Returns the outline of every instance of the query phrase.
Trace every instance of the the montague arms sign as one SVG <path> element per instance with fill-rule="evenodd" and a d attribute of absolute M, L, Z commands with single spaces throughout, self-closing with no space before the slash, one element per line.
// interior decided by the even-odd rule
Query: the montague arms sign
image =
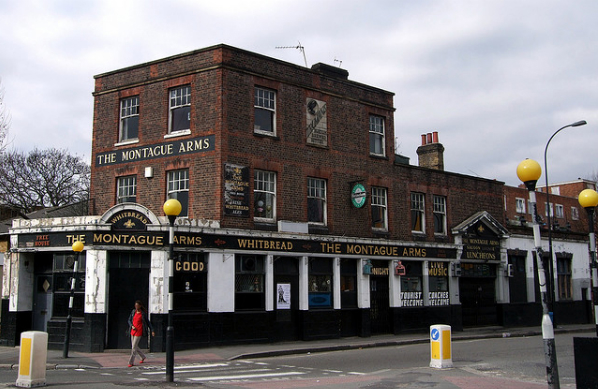
<path fill-rule="evenodd" d="M 95 163 L 96 167 L 147 160 L 151 159 L 205 152 L 214 150 L 215 144 L 215 135 L 209 135 L 190 139 L 180 140 L 151 145 L 129 148 L 124 148 L 116 151 L 112 151 L 95 154 Z"/>

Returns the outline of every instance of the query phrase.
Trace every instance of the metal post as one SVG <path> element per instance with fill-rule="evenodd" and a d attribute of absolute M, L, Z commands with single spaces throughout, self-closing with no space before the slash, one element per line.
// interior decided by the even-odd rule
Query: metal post
<path fill-rule="evenodd" d="M 528 187 L 530 203 L 534 210 L 533 221 L 533 228 L 534 244 L 536 252 L 537 269 L 542 301 L 543 314 L 542 317 L 542 334 L 544 346 L 547 380 L 549 388 L 559 389 L 560 387 L 553 325 L 549 315 L 546 282 L 546 272 L 543 265 L 542 258 L 543 251 L 541 247 L 541 241 L 537 210 L 535 190 Z"/>
<path fill-rule="evenodd" d="M 547 167 L 547 150 L 552 139 L 561 131 L 569 127 L 577 127 L 587 124 L 586 120 L 582 120 L 562 127 L 555 131 L 549 139 L 545 147 L 544 154 L 544 172 L 545 180 L 546 202 L 547 225 L 548 229 L 548 248 L 549 252 L 548 271 L 548 290 L 549 300 L 548 298 L 549 309 L 553 314 L 553 326 L 556 322 L 554 312 L 554 306 L 556 301 L 555 297 L 554 278 L 554 262 L 553 255 L 552 232 L 552 228 L 553 228 L 551 220 L 549 187 Z"/>
<path fill-rule="evenodd" d="M 594 207 L 586 207 L 587 212 L 589 221 L 589 244 L 590 266 L 591 271 L 592 275 L 592 298 L 594 307 L 594 311 L 596 328 L 596 334 L 598 337 L 598 272 L 596 254 L 596 246 L 594 228 Z"/>
<path fill-rule="evenodd" d="M 70 337 L 72 322 L 72 311 L 74 299 L 74 295 L 75 285 L 78 268 L 79 256 L 79 252 L 76 253 L 73 270 L 73 275 L 71 279 L 70 292 L 69 304 L 68 309 L 68 313 L 66 321 L 65 342 L 63 348 L 63 358 L 68 358 L 69 347 L 70 341 Z"/>
<path fill-rule="evenodd" d="M 174 342 L 173 311 L 174 283 L 173 284 L 174 266 L 174 223 L 177 216 L 168 216 L 170 225 L 169 228 L 169 289 L 168 315 L 168 319 L 166 333 L 166 382 L 174 382 Z"/>

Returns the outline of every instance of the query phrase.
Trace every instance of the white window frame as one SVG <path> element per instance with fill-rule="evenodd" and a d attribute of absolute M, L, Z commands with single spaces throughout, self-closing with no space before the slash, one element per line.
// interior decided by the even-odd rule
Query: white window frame
<path fill-rule="evenodd" d="M 447 235 L 447 224 L 446 201 L 446 197 L 438 195 L 433 195 L 433 203 L 434 225 L 434 233 L 437 235 Z M 440 232 L 436 231 L 436 215 L 441 215 L 442 219 L 442 231 Z"/>
<path fill-rule="evenodd" d="M 327 184 L 325 179 L 318 178 L 312 177 L 308 177 L 307 189 L 308 207 L 308 223 L 316 225 L 327 225 L 327 203 L 326 199 L 327 191 Z M 316 199 L 322 202 L 323 214 L 323 221 L 309 221 L 309 198 Z"/>
<path fill-rule="evenodd" d="M 254 90 L 254 132 L 260 134 L 272 136 L 276 136 L 276 91 L 269 89 L 261 87 L 256 86 Z M 261 110 L 268 111 L 272 116 L 272 131 L 262 129 L 257 127 L 255 115 L 255 110 Z"/>
<path fill-rule="evenodd" d="M 425 227 L 426 229 L 425 220 L 425 196 L 423 193 L 415 192 L 411 192 L 410 199 L 410 206 L 411 214 L 410 221 L 412 228 L 414 223 L 413 216 L 414 212 L 418 212 L 420 214 L 421 230 L 412 229 L 412 232 L 421 233 L 425 233 Z"/>
<path fill-rule="evenodd" d="M 177 130 L 173 130 L 173 114 L 174 110 L 179 108 L 191 106 L 191 85 L 185 85 L 179 87 L 173 88 L 169 90 L 169 107 L 168 128 L 168 132 L 170 136 L 175 135 L 177 136 L 189 134 L 191 133 L 190 128 L 186 129 Z M 190 117 L 191 113 L 189 109 L 189 128 L 191 123 Z"/>
<path fill-rule="evenodd" d="M 186 201 L 181 201 L 181 205 L 183 206 L 182 210 L 179 216 L 182 217 L 188 217 L 189 187 L 189 169 L 179 169 L 177 170 L 172 170 L 167 172 L 167 199 L 178 199 L 180 202 L 179 193 L 186 193 Z"/>
<path fill-rule="evenodd" d="M 388 231 L 388 223 L 387 200 L 387 189 L 380 187 L 371 187 L 371 199 L 372 215 L 373 217 L 373 207 L 380 208 L 380 214 L 383 218 L 381 226 L 376 226 L 374 221 L 372 216 L 372 228 L 376 230 Z"/>
<path fill-rule="evenodd" d="M 255 205 L 255 199 L 259 193 L 263 193 L 267 197 L 268 195 L 272 196 L 272 217 L 259 217 L 255 216 L 253 220 L 259 221 L 270 222 L 274 222 L 276 219 L 276 193 L 277 189 L 276 184 L 276 172 L 271 171 L 257 170 L 257 168 L 254 172 L 254 207 Z"/>
<path fill-rule="evenodd" d="M 555 204 L 555 217 L 558 218 L 564 218 L 564 209 L 563 205 L 559 204 Z"/>
<path fill-rule="evenodd" d="M 516 198 L 516 213 L 521 214 L 525 214 L 526 212 L 526 199 L 522 198 Z"/>
<path fill-rule="evenodd" d="M 545 206 L 545 216 L 548 216 L 548 211 L 550 211 L 550 217 L 553 218 L 554 218 L 554 214 L 553 203 L 550 203 L 548 208 L 546 201 L 544 204 Z"/>
<path fill-rule="evenodd" d="M 385 122 L 384 117 L 379 116 L 375 115 L 369 115 L 369 121 L 370 155 L 381 156 L 385 156 Z M 373 144 L 378 145 L 379 142 L 381 149 L 378 153 L 375 146 L 373 151 L 372 148 Z"/>
<path fill-rule="evenodd" d="M 129 136 L 128 131 L 125 135 L 125 123 L 130 119 L 135 117 L 139 118 L 139 96 L 132 96 L 120 100 L 119 142 L 128 142 L 137 141 L 139 137 L 139 120 L 137 120 L 137 135 L 133 137 Z"/>
<path fill-rule="evenodd" d="M 123 176 L 117 178 L 117 203 L 119 204 L 131 201 L 122 201 L 122 199 L 127 199 L 132 197 L 135 198 L 134 202 L 136 202 L 136 180 L 136 176 L 132 175 L 133 176 Z"/>
<path fill-rule="evenodd" d="M 572 205 L 571 210 L 571 219 L 574 220 L 579 220 L 579 211 L 577 207 L 573 207 Z"/>

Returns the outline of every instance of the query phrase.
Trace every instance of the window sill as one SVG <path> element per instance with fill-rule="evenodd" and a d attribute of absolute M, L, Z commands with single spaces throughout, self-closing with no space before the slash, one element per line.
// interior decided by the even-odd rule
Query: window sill
<path fill-rule="evenodd" d="M 412 231 L 412 235 L 414 240 L 418 240 L 421 241 L 426 239 L 427 237 L 425 233 L 416 231 Z"/>
<path fill-rule="evenodd" d="M 183 130 L 174 132 L 164 135 L 164 139 L 174 138 L 177 137 L 189 135 L 191 134 L 191 130 L 189 129 L 185 130 Z"/>
<path fill-rule="evenodd" d="M 275 133 L 271 132 L 264 131 L 254 130 L 253 135 L 259 137 L 271 138 L 276 140 L 280 140 L 280 139 Z"/>
<path fill-rule="evenodd" d="M 371 158 L 385 160 L 389 160 L 389 158 L 385 155 L 372 154 L 370 153 L 369 155 Z"/>
<path fill-rule="evenodd" d="M 119 142 L 114 144 L 115 147 L 124 146 L 139 143 L 139 139 L 137 137 L 136 139 L 132 139 Z"/>

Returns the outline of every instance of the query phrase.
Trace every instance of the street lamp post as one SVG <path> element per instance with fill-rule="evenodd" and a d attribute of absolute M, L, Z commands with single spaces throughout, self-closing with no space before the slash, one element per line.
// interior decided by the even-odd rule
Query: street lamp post
<path fill-rule="evenodd" d="M 555 300 L 554 275 L 553 253 L 552 234 L 552 227 L 550 205 L 550 195 L 548 178 L 547 159 L 547 153 L 548 147 L 552 139 L 561 131 L 567 128 L 582 126 L 588 123 L 584 120 L 582 120 L 559 128 L 549 139 L 545 147 L 544 154 L 544 171 L 545 181 L 546 203 L 546 209 L 548 233 L 548 243 L 549 255 L 548 268 L 549 272 L 548 283 L 549 303 L 549 307 L 553 313 L 553 321 L 554 319 L 554 304 Z"/>
<path fill-rule="evenodd" d="M 65 342 L 63 348 L 63 358 L 68 358 L 69 347 L 70 341 L 70 337 L 72 322 L 72 311 L 74 299 L 74 295 L 76 279 L 78 270 L 79 256 L 80 252 L 84 250 L 84 244 L 80 241 L 75 241 L 72 245 L 72 250 L 76 253 L 74 263 L 73 271 L 73 275 L 71 279 L 70 292 L 69 304 L 68 309 L 68 313 L 66 321 Z"/>
<path fill-rule="evenodd" d="M 530 159 L 526 159 L 519 164 L 517 168 L 517 176 L 525 185 L 528 190 L 530 205 L 533 209 L 533 232 L 539 284 L 540 287 L 543 313 L 542 318 L 542 334 L 544 346 L 547 380 L 549 388 L 560 389 L 553 325 L 549 315 L 546 279 L 546 271 L 543 266 L 540 230 L 538 222 L 538 218 L 535 189 L 537 181 L 541 175 L 541 166 L 535 161 Z"/>
<path fill-rule="evenodd" d="M 590 268 L 592 275 L 592 297 L 594 308 L 596 331 L 598 337 L 598 266 L 596 256 L 596 244 L 594 230 L 594 219 L 595 207 L 598 206 L 598 194 L 595 190 L 589 189 L 584 189 L 579 195 L 578 200 L 581 206 L 585 208 L 588 214 L 589 226 L 589 244 Z"/>
<path fill-rule="evenodd" d="M 169 275 L 168 273 L 169 286 L 168 319 L 166 333 L 166 382 L 173 382 L 174 378 L 174 335 L 173 318 L 174 282 L 174 223 L 176 218 L 180 213 L 182 209 L 181 203 L 175 199 L 168 199 L 163 206 L 164 213 L 168 216 L 169 224 Z"/>

